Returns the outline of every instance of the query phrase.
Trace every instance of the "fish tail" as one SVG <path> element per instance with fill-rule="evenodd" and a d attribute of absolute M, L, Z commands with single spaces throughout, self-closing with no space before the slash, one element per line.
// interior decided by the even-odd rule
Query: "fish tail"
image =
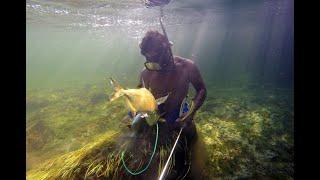
<path fill-rule="evenodd" d="M 113 87 L 115 91 L 120 91 L 118 90 L 123 89 L 117 81 L 115 81 L 111 76 L 110 78 L 110 82 Z"/>
<path fill-rule="evenodd" d="M 114 89 L 114 92 L 109 99 L 111 101 L 112 101 L 122 96 L 123 95 L 124 95 L 122 90 L 124 89 L 119 85 L 120 84 L 111 77 L 110 78 L 110 82 Z"/>

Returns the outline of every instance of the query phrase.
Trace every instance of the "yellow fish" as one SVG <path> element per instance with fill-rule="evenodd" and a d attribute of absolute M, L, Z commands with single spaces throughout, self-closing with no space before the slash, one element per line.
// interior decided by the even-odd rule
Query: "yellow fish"
<path fill-rule="evenodd" d="M 149 112 L 153 112 L 157 110 L 159 105 L 165 102 L 167 99 L 170 93 L 167 95 L 163 97 L 156 99 L 154 97 L 150 91 L 144 87 L 140 88 L 136 89 L 125 89 L 120 86 L 113 78 L 109 78 L 112 80 L 110 81 L 113 86 L 115 91 L 111 97 L 109 101 L 113 101 L 118 98 L 122 96 L 124 96 L 126 100 L 126 104 L 132 113 L 134 117 L 135 116 L 137 112 L 142 112 L 146 113 Z M 144 82 L 143 85 L 144 86 Z"/>

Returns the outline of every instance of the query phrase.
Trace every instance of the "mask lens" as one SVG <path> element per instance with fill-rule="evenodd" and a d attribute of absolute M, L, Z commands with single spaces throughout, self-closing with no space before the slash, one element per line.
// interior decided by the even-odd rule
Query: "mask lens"
<path fill-rule="evenodd" d="M 146 61 L 145 66 L 148 70 L 160 70 L 161 68 L 161 66 L 157 63 L 151 62 L 147 62 Z"/>

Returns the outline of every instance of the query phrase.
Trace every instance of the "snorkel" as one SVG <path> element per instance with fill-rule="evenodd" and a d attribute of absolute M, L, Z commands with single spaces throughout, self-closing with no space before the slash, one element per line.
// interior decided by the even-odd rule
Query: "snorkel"
<path fill-rule="evenodd" d="M 164 58 L 169 58 L 169 62 L 163 63 L 163 59 L 164 52 L 158 55 L 156 60 L 160 60 L 161 61 L 157 62 L 153 59 L 151 58 L 156 57 L 154 54 L 150 55 L 148 55 L 147 62 L 144 64 L 147 69 L 162 72 L 164 72 L 171 69 L 167 67 L 167 66 L 171 65 L 168 63 L 173 63 L 173 55 L 171 47 L 172 43 L 169 40 L 165 29 L 163 23 L 163 16 L 164 18 L 163 10 L 163 6 L 169 3 L 171 1 L 169 0 L 144 0 L 146 7 L 160 6 L 160 15 L 159 20 L 163 33 L 166 42 L 168 46 L 164 48 L 168 51 L 165 51 L 167 56 L 170 56 Z M 180 138 L 180 136 L 185 126 L 185 125 L 181 127 L 172 149 L 163 169 L 162 169 L 159 177 L 158 178 L 159 180 L 163 180 L 165 177 L 170 163 L 169 163 L 176 148 L 176 146 Z M 132 171 L 125 165 L 124 156 L 124 152 L 122 152 L 121 160 L 126 170 L 132 175 L 138 175 L 142 173 L 147 170 L 152 160 L 155 153 L 156 148 L 158 139 L 158 134 L 156 137 L 155 143 L 154 150 L 147 165 L 141 170 Z M 190 113 L 189 112 L 182 120 L 184 121 L 186 117 L 190 117 Z M 193 112 L 193 104 L 192 104 L 190 112 Z M 156 123 L 157 131 L 157 135 L 158 133 L 158 123 Z M 136 121 L 142 117 L 138 116 L 135 120 Z M 160 120 L 161 115 L 158 120 L 156 121 L 160 121 Z M 160 58 L 158 57 L 163 56 Z M 170 66 L 173 67 L 175 66 Z"/>
<path fill-rule="evenodd" d="M 169 46 L 168 46 L 170 58 L 170 60 L 174 61 L 173 60 L 173 55 L 171 47 L 173 43 L 169 41 L 167 34 L 162 21 L 163 15 L 164 17 L 163 10 L 163 6 L 160 6 L 160 15 L 159 19 L 162 30 L 167 42 Z"/>
<path fill-rule="evenodd" d="M 170 40 L 169 42 L 168 36 L 166 32 L 165 28 L 163 24 L 163 19 L 164 15 L 163 11 L 163 7 L 169 3 L 171 1 L 169 0 L 144 0 L 144 4 L 145 4 L 147 8 L 158 6 L 160 7 L 160 13 L 159 20 L 160 24 L 167 46 L 161 48 L 166 48 L 165 53 L 169 55 L 167 56 L 170 56 L 165 58 L 169 58 L 169 63 L 154 62 L 148 61 L 144 63 L 144 64 L 146 68 L 147 69 L 151 71 L 166 71 L 165 68 L 166 67 L 168 66 L 170 62 L 173 62 L 173 55 L 171 47 L 173 44 Z M 160 57 L 163 58 L 164 52 L 161 52 Z"/>
<path fill-rule="evenodd" d="M 163 10 L 163 6 L 169 3 L 170 0 L 160 1 L 162 0 L 148 0 L 150 1 L 145 1 L 147 5 L 152 6 L 160 5 L 160 14 L 159 21 L 164 35 L 167 42 L 169 46 L 168 48 L 169 50 L 170 61 L 174 62 L 173 61 L 173 55 L 171 47 L 172 43 L 169 40 L 165 29 L 163 23 L 163 15 L 164 17 Z M 179 133 L 173 146 L 169 156 L 164 167 L 161 172 L 160 176 L 159 176 L 158 180 L 163 180 L 164 177 L 169 165 L 169 163 L 172 157 L 173 153 L 180 138 L 181 133 L 185 126 L 185 125 L 181 127 Z M 194 107 L 193 103 L 192 102 L 190 113 L 189 113 L 184 117 L 182 119 L 183 122 L 187 117 L 189 117 L 193 111 Z M 152 66 L 156 68 L 162 67 L 159 65 L 153 64 L 149 66 L 151 67 Z M 145 63 L 146 68 L 148 68 L 147 65 L 149 64 Z M 161 68 L 160 69 L 161 71 Z"/>

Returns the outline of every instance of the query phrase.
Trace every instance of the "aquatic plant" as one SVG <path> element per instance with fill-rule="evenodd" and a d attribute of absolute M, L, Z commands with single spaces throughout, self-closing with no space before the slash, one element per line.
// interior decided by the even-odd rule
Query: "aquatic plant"
<path fill-rule="evenodd" d="M 29 90 L 27 94 L 27 179 L 56 179 L 52 177 L 71 179 L 79 176 L 96 179 L 109 177 L 113 174 L 128 176 L 119 162 L 119 146 L 113 139 L 119 137 L 123 128 L 127 128 L 127 122 L 122 120 L 127 113 L 124 100 L 111 103 L 106 102 L 108 93 L 103 85 L 89 85 L 84 86 L 60 89 Z M 284 90 L 253 89 L 249 91 L 245 89 L 208 89 L 208 97 L 203 105 L 197 113 L 195 119 L 200 139 L 208 156 L 204 170 L 208 179 L 231 179 L 269 177 L 275 179 L 293 179 L 293 110 L 291 94 Z M 160 173 L 170 150 L 171 145 L 169 141 L 167 146 L 160 146 L 152 165 L 159 168 L 153 169 L 156 174 Z M 150 155 L 150 149 L 143 149 L 140 160 L 135 163 L 129 163 L 134 156 L 129 151 L 126 155 L 128 165 L 134 169 L 141 167 Z M 175 162 L 171 162 L 171 169 Z"/>
<path fill-rule="evenodd" d="M 102 175 L 108 176 L 113 175 L 117 172 L 117 169 L 120 165 L 120 156 L 115 155 L 113 150 L 116 143 L 116 136 L 120 133 L 116 131 L 110 131 L 100 136 L 95 138 L 95 141 L 86 145 L 78 150 L 68 153 L 56 158 L 49 160 L 37 169 L 29 171 L 27 175 L 27 179 L 79 179 L 79 175 L 84 175 L 84 177 L 90 176 L 94 173 L 98 177 Z M 89 167 L 85 169 L 84 167 Z"/>
<path fill-rule="evenodd" d="M 27 172 L 27 179 L 83 179 L 100 179 L 98 178 L 107 179 L 130 179 L 131 175 L 123 167 L 121 154 L 128 145 L 131 140 L 124 141 L 120 141 L 127 138 L 126 133 L 120 130 L 116 131 L 111 130 L 103 134 L 95 137 L 93 142 L 87 144 L 83 147 L 79 149 L 48 160 L 36 168 L 35 168 Z M 131 146 L 131 151 L 126 151 L 127 156 L 124 160 L 128 165 L 130 169 L 141 169 L 143 164 L 149 159 L 150 149 L 150 145 L 141 145 L 137 146 L 137 141 Z M 154 177 L 159 175 L 169 155 L 171 147 L 163 144 L 159 146 L 156 155 L 156 160 L 153 161 L 152 166 L 154 172 L 158 173 L 150 175 Z M 168 171 L 172 168 L 175 162 L 171 159 Z M 150 141 L 143 141 L 148 144 Z M 164 139 L 162 142 L 166 142 Z M 142 174 L 144 177 L 146 174 Z"/>

